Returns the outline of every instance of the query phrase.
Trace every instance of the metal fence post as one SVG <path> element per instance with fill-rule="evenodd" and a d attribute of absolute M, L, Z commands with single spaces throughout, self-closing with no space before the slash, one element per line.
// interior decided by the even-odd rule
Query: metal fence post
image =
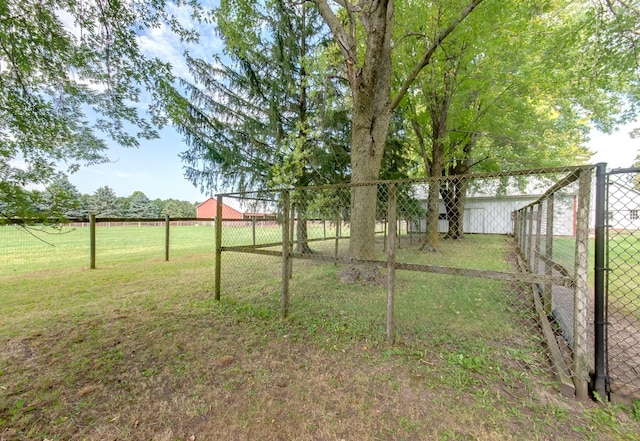
<path fill-rule="evenodd" d="M 218 195 L 216 199 L 215 235 L 215 253 L 214 294 L 216 302 L 220 300 L 221 292 L 221 266 L 222 244 L 222 219 L 223 197 L 222 195 Z"/>
<path fill-rule="evenodd" d="M 298 218 L 296 221 L 296 211 L 297 207 L 296 204 L 291 204 L 290 212 L 289 239 L 289 252 L 291 253 L 293 250 L 294 239 L 299 240 L 295 235 L 297 226 L 297 222 L 300 222 L 300 217 L 298 213 Z M 289 279 L 292 279 L 293 275 L 293 260 L 291 257 L 289 260 Z"/>
<path fill-rule="evenodd" d="M 606 163 L 597 163 L 596 168 L 595 209 L 595 251 L 594 274 L 594 356 L 594 366 L 595 374 L 594 389 L 602 399 L 606 399 L 607 390 L 605 365 L 606 337 L 605 294 L 605 226 L 607 208 L 605 204 L 606 184 Z"/>
<path fill-rule="evenodd" d="M 336 231 L 335 236 L 334 255 L 335 259 L 337 259 L 339 250 L 339 239 L 341 232 L 340 226 L 341 224 L 341 217 L 339 213 L 338 213 L 336 217 Z M 337 266 L 337 262 L 334 262 L 334 265 Z"/>
<path fill-rule="evenodd" d="M 387 321 L 386 325 L 387 341 L 391 345 L 394 341 L 394 299 L 395 277 L 395 249 L 396 229 L 397 225 L 396 218 L 396 189 L 395 184 L 391 183 L 388 190 L 388 224 L 389 226 L 387 252 L 387 267 L 388 271 L 387 278 Z"/>
<path fill-rule="evenodd" d="M 588 274 L 589 215 L 591 186 L 591 170 L 584 170 L 580 172 L 578 192 L 578 203 L 576 225 L 575 266 L 574 313 L 573 317 L 574 337 L 573 359 L 574 365 L 574 383 L 576 387 L 576 397 L 580 400 L 586 400 L 588 396 L 589 364 L 588 355 L 588 320 L 587 316 L 589 287 L 587 278 Z"/>

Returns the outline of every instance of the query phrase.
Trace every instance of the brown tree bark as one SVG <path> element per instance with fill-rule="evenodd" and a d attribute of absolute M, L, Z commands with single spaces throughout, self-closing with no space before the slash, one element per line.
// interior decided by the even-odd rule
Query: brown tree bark
<path fill-rule="evenodd" d="M 425 49 L 423 54 L 411 71 L 395 96 L 391 99 L 391 37 L 394 24 L 394 0 L 362 0 L 352 4 L 349 0 L 335 2 L 346 12 L 346 19 L 338 18 L 326 0 L 313 0 L 330 29 L 343 55 L 354 104 L 351 159 L 351 182 L 356 185 L 351 190 L 351 235 L 349 249 L 350 257 L 357 259 L 375 259 L 375 216 L 377 191 L 376 186 L 358 185 L 378 180 L 391 115 L 421 71 L 429 62 L 435 51 L 460 22 L 466 18 L 483 0 L 471 0 L 459 17 L 453 20 L 447 28 L 443 29 Z M 358 54 L 358 45 L 365 47 L 362 61 Z M 362 36 L 363 41 L 357 41 L 358 36 Z"/>

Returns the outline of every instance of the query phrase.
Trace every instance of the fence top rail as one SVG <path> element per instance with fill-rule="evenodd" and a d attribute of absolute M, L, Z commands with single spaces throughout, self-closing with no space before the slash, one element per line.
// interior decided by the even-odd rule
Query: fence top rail
<path fill-rule="evenodd" d="M 631 167 L 633 168 L 618 168 L 609 170 L 607 173 L 611 175 L 616 174 L 636 173 L 640 173 L 640 168 L 636 167 Z"/>
<path fill-rule="evenodd" d="M 593 168 L 581 168 L 573 170 L 572 172 L 563 179 L 555 184 L 551 187 L 542 195 L 538 199 L 523 207 L 514 211 L 522 211 L 527 209 L 533 206 L 541 204 L 543 201 L 563 188 L 578 180 L 581 174 L 582 173 L 594 169 Z"/>
<path fill-rule="evenodd" d="M 0 221 L 0 225 L 7 224 L 19 225 L 28 224 L 50 224 L 59 225 L 71 223 L 90 222 L 90 217 L 69 217 L 71 218 L 59 219 L 47 219 L 35 218 L 31 219 L 13 218 L 4 219 Z M 96 217 L 96 223 L 104 223 L 111 222 L 115 223 L 138 222 L 166 222 L 166 217 L 158 218 L 100 218 Z M 215 219 L 213 218 L 181 217 L 170 217 L 169 222 L 184 221 L 207 221 L 211 222 Z"/>
<path fill-rule="evenodd" d="M 316 185 L 305 187 L 287 187 L 268 189 L 269 193 L 289 192 L 299 190 L 319 190 L 337 188 L 348 188 L 362 186 L 382 185 L 395 184 L 420 183 L 438 181 L 442 181 L 454 178 L 463 179 L 487 179 L 496 178 L 558 173 L 569 172 L 573 174 L 579 174 L 579 172 L 593 170 L 597 165 L 580 165 L 578 166 L 569 166 L 509 171 L 465 174 L 452 175 L 434 178 L 430 177 L 393 180 L 383 180 L 352 183 L 347 182 L 334 184 Z M 264 197 L 265 191 L 254 191 L 252 192 L 238 192 L 220 193 L 217 196 L 247 199 L 266 200 L 267 199 L 256 199 L 259 197 Z M 254 197 L 251 195 L 259 195 Z"/>

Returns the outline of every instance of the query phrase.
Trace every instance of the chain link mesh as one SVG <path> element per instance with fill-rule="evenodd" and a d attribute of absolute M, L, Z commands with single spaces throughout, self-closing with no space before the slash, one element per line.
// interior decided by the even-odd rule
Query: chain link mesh
<path fill-rule="evenodd" d="M 548 347 L 549 369 L 557 376 L 566 394 L 586 396 L 593 351 L 588 258 L 590 246 L 592 167 L 446 177 L 432 179 L 379 182 L 369 184 L 311 187 L 259 194 L 226 194 L 223 200 L 240 208 L 254 205 L 259 216 L 274 218 L 268 229 L 246 221 L 223 224 L 223 251 L 259 252 L 273 263 L 266 271 L 277 271 L 278 259 L 282 259 L 283 200 L 286 193 L 291 203 L 287 236 L 291 243 L 288 256 L 345 265 L 362 263 L 357 247 L 371 248 L 372 252 L 366 254 L 366 263 L 400 270 L 393 282 L 400 316 L 395 318 L 397 334 L 405 338 L 425 333 L 457 332 L 476 338 L 511 341 L 513 353 L 520 353 L 519 345 L 530 345 L 532 334 L 540 346 Z M 352 217 L 354 203 L 369 204 L 369 222 L 356 225 Z M 249 254 L 236 254 L 223 265 L 246 267 L 252 259 Z M 395 229 L 393 260 L 389 264 L 388 234 Z M 488 321 L 495 323 L 490 336 L 473 334 L 487 329 L 478 324 Z M 354 236 L 362 228 L 369 228 L 366 244 Z M 502 318 L 506 315 L 517 318 L 518 326 L 509 326 Z M 375 202 L 362 197 L 375 191 Z M 525 361 L 543 365 L 545 361 Z"/>
<path fill-rule="evenodd" d="M 607 238 L 608 318 L 608 365 L 611 393 L 622 396 L 640 398 L 640 313 L 640 169 L 619 172 L 613 171 L 608 175 L 607 190 L 607 211 L 606 216 Z"/>

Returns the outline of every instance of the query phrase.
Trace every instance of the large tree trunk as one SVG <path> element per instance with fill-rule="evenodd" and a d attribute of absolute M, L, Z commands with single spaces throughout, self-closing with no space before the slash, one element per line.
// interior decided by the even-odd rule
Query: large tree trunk
<path fill-rule="evenodd" d="M 375 259 L 375 219 L 377 200 L 377 185 L 359 185 L 357 184 L 372 183 L 378 179 L 380 170 L 383 150 L 390 119 L 390 115 L 381 115 L 376 119 L 374 115 L 369 115 L 358 112 L 354 116 L 352 139 L 351 167 L 352 171 L 351 181 L 354 185 L 351 189 L 351 229 L 349 247 L 350 257 L 357 259 Z"/>
<path fill-rule="evenodd" d="M 301 217 L 299 216 L 297 220 L 296 231 L 296 252 L 303 254 L 312 254 L 313 252 L 309 246 L 308 241 L 307 221 L 306 217 Z"/>
<path fill-rule="evenodd" d="M 350 83 L 354 104 L 351 146 L 351 181 L 353 185 L 351 192 L 351 229 L 349 247 L 350 257 L 357 259 L 375 259 L 375 220 L 377 196 L 377 185 L 357 185 L 375 181 L 379 178 L 380 168 L 391 117 L 390 100 L 391 66 L 391 54 L 390 39 L 393 20 L 393 0 L 379 2 L 367 13 L 365 22 L 368 35 L 368 48 L 364 66 L 360 68 L 347 62 Z"/>
<path fill-rule="evenodd" d="M 468 178 L 454 178 L 447 182 L 447 187 L 440 190 L 445 204 L 448 223 L 448 231 L 445 238 L 450 239 L 462 239 L 464 235 L 463 227 L 464 223 L 464 210 L 466 194 L 466 190 L 468 186 Z"/>
<path fill-rule="evenodd" d="M 391 38 L 394 20 L 394 0 L 374 0 L 354 2 L 336 2 L 346 14 L 338 16 L 326 0 L 313 0 L 330 29 L 344 58 L 354 104 L 352 136 L 351 168 L 353 188 L 351 192 L 351 224 L 350 257 L 358 259 L 375 259 L 374 237 L 377 190 L 375 186 L 357 186 L 362 183 L 376 180 L 379 174 L 391 113 L 398 105 L 423 68 L 429 63 L 435 51 L 465 17 L 469 15 L 482 0 L 472 0 L 457 18 L 453 19 L 450 25 L 440 31 L 435 39 L 425 48 L 422 56 L 408 75 L 392 101 L 390 94 L 391 80 Z"/>
<path fill-rule="evenodd" d="M 439 208 L 440 204 L 439 202 L 440 188 L 442 184 L 441 179 L 444 162 L 444 147 L 443 143 L 439 141 L 434 141 L 431 165 L 429 173 L 430 178 L 428 196 L 426 218 L 426 225 L 425 238 L 421 249 L 429 251 L 438 251 L 438 234 Z"/>
<path fill-rule="evenodd" d="M 296 206 L 297 215 L 296 234 L 296 253 L 309 254 L 313 253 L 309 245 L 308 238 L 307 219 L 307 200 L 304 198 L 300 198 L 301 200 L 297 201 Z"/>
<path fill-rule="evenodd" d="M 442 189 L 443 193 L 442 195 L 447 209 L 447 217 L 449 221 L 449 226 L 446 238 L 451 239 L 462 239 L 464 236 L 464 211 L 466 200 L 466 192 L 468 187 L 469 181 L 468 177 L 464 176 L 471 171 L 473 164 L 471 153 L 477 142 L 477 134 L 472 134 L 462 150 L 462 157 L 457 160 L 450 166 L 446 172 L 451 177 L 448 188 Z"/>

